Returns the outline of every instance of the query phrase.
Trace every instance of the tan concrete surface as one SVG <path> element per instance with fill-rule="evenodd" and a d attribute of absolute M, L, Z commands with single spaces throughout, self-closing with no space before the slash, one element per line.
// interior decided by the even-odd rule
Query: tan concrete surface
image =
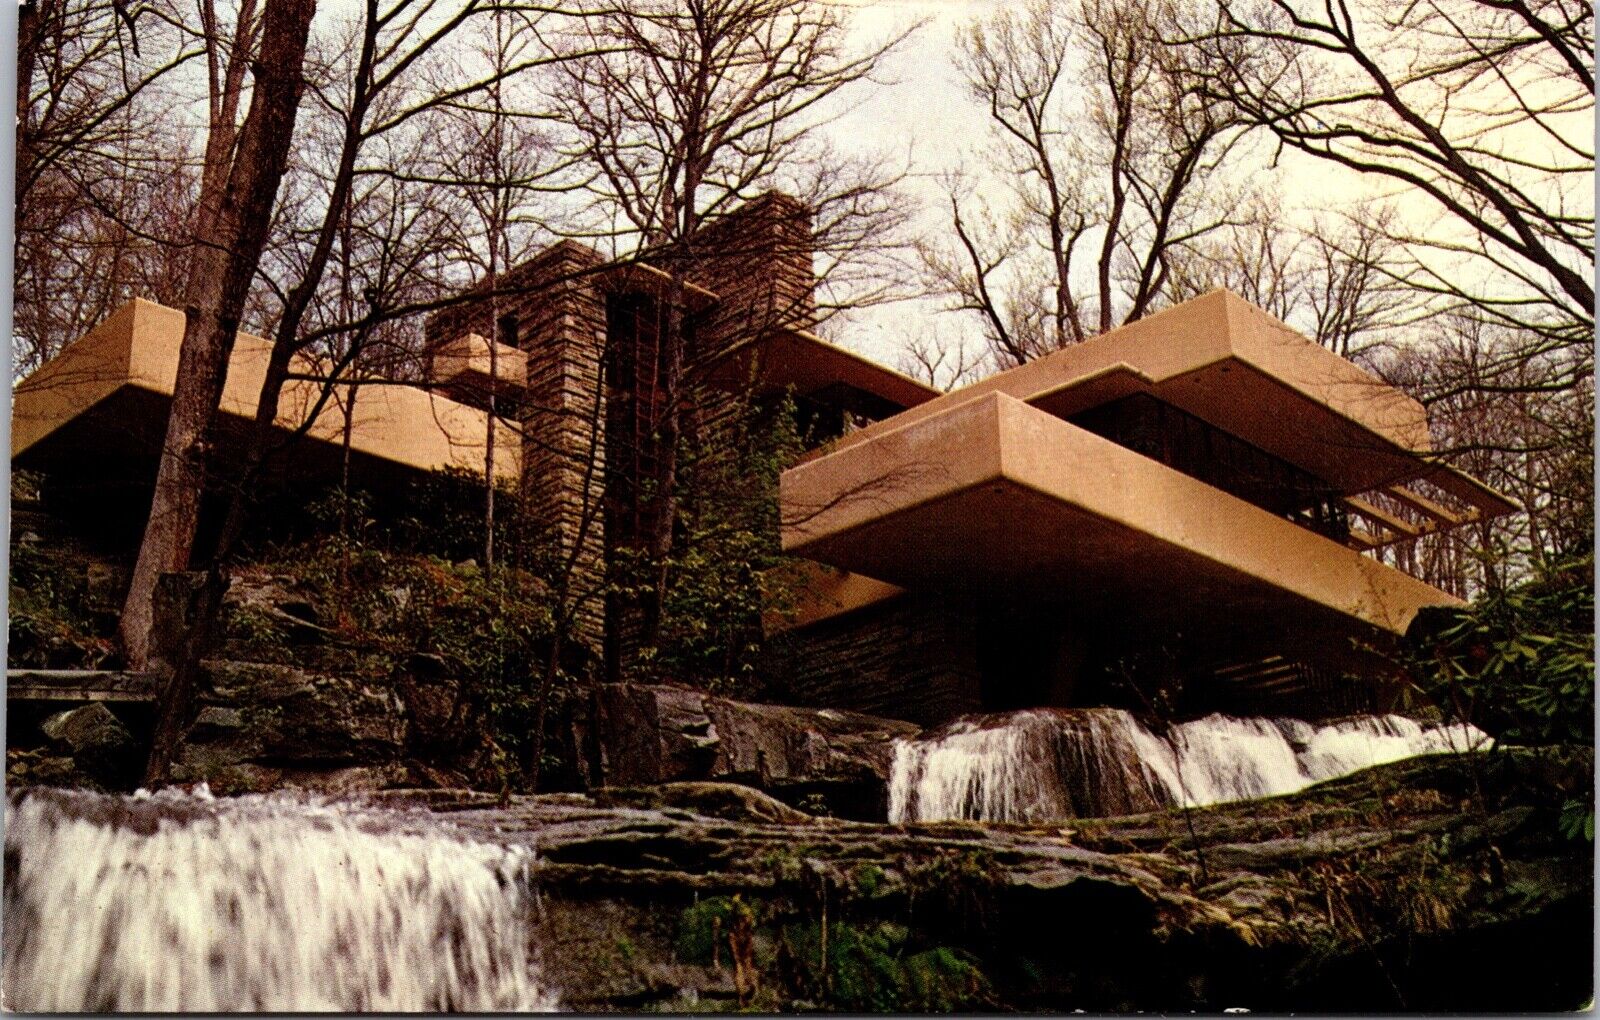
<path fill-rule="evenodd" d="M 13 396 L 12 459 L 27 461 L 30 451 L 55 438 L 68 445 L 99 442 L 100 434 L 71 435 L 74 424 L 96 405 L 133 391 L 161 399 L 141 402 L 141 407 L 165 410 L 175 384 L 184 323 L 183 312 L 135 298 L 18 385 Z M 423 471 L 452 467 L 482 471 L 487 434 L 485 413 L 423 389 L 401 385 L 365 385 L 357 395 L 351 438 L 352 451 Z M 269 341 L 243 333 L 238 335 L 219 408 L 238 424 L 252 419 L 270 355 Z M 309 414 L 320 390 L 319 382 L 292 379 L 283 390 L 277 424 L 287 430 L 298 426 Z M 338 402 L 347 398 L 349 387 L 341 384 L 317 416 L 305 439 L 309 442 L 338 445 L 342 440 L 344 417 Z M 520 444 L 510 429 L 497 430 L 495 477 L 514 479 L 520 474 Z M 315 367 L 300 359 L 295 371 L 313 373 Z M 145 422 L 146 430 L 159 434 L 159 423 Z"/>
<path fill-rule="evenodd" d="M 830 455 L 792 468 L 781 479 L 785 551 L 905 587 L 951 587 L 1012 595 L 1030 591 L 1071 604 L 1112 600 L 1119 611 L 1178 626 L 1231 625 L 1272 628 L 1344 621 L 1401 634 L 1420 606 L 1458 602 L 1453 597 L 1359 553 L 1046 413 L 1003 392 L 973 394 L 934 413 L 905 413 Z"/>
<path fill-rule="evenodd" d="M 1062 417 L 1135 392 L 1145 392 L 1189 412 L 1282 459 L 1312 472 L 1351 494 L 1414 476 L 1424 468 L 1413 454 L 1430 449 L 1425 412 L 1419 403 L 1352 363 L 1302 337 L 1286 325 L 1228 291 L 1218 290 L 924 403 L 908 412 L 839 439 L 832 449 L 844 449 L 986 393 L 1004 393 Z"/>
<path fill-rule="evenodd" d="M 904 589 L 873 578 L 812 561 L 798 561 L 792 568 L 782 567 L 776 569 L 792 569 L 797 573 L 793 578 L 799 590 L 791 613 L 768 613 L 763 621 L 766 632 L 772 634 L 800 628 L 890 600 L 904 594 Z"/>
<path fill-rule="evenodd" d="M 487 391 L 493 381 L 499 394 L 524 390 L 527 385 L 528 356 L 524 351 L 486 338 L 476 333 L 467 333 L 439 345 L 432 353 L 432 373 L 436 382 Z"/>
<path fill-rule="evenodd" d="M 778 328 L 730 348 L 711 374 L 714 381 L 731 388 L 754 384 L 758 391 L 778 391 L 790 388 L 803 395 L 840 382 L 882 398 L 901 407 L 915 407 L 938 398 L 941 391 L 801 329 Z"/>

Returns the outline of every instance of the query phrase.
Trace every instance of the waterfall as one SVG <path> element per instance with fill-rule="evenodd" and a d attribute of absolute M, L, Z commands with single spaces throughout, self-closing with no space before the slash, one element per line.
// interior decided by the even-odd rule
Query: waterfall
<path fill-rule="evenodd" d="M 121 797 L 82 792 L 40 791 L 9 799 L 5 828 L 4 959 L 0 974 L 9 1011 L 504 1011 L 554 1008 L 553 998 L 540 987 L 530 956 L 529 905 L 522 890 L 528 852 L 465 840 L 421 812 L 380 810 L 282 794 L 215 799 L 204 791 Z"/>
<path fill-rule="evenodd" d="M 1371 766 L 1421 754 L 1484 749 L 1492 742 L 1482 731 L 1467 725 L 1423 724 L 1399 715 L 1365 716 L 1316 724 L 1294 719 L 1238 718 L 1217 714 L 1173 725 L 1163 739 L 1123 710 L 1101 709 L 1038 709 L 960 719 L 929 735 L 896 742 L 891 772 L 889 817 L 892 822 L 962 819 L 1039 823 L 1062 819 L 1135 813 L 1180 804 L 1196 806 L 1285 794 Z"/>

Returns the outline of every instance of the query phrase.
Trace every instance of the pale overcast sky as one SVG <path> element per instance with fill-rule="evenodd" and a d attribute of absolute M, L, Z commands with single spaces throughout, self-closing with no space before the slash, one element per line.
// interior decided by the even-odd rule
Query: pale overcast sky
<path fill-rule="evenodd" d="M 862 86 L 855 97 L 857 104 L 829 127 L 840 146 L 878 148 L 908 159 L 919 177 L 906 189 L 923 199 L 915 229 L 923 236 L 942 237 L 949 233 L 948 212 L 934 181 L 941 172 L 959 167 L 969 173 L 985 168 L 983 149 L 993 144 L 985 112 L 967 95 L 951 59 L 957 27 L 1018 4 L 1020 0 L 846 0 L 853 5 L 852 30 L 865 44 L 883 41 L 922 21 L 924 26 L 884 62 L 880 76 L 892 84 Z M 1314 209 L 1335 209 L 1381 200 L 1391 200 L 1416 229 L 1427 230 L 1440 211 L 1429 201 L 1389 179 L 1360 175 L 1288 149 L 1278 154 L 1278 166 L 1269 167 L 1271 152 L 1263 138 L 1261 146 L 1236 164 L 1252 183 L 1278 195 L 1285 214 L 1298 217 Z M 830 338 L 892 366 L 898 366 L 906 337 L 921 334 L 978 336 L 977 320 L 969 315 L 939 314 L 937 302 L 919 300 L 853 314 Z M 1502 136 L 1500 143 L 1514 149 L 1549 146 L 1531 131 Z M 1574 128 L 1586 142 L 1593 130 L 1593 119 L 1582 114 L 1573 119 Z"/>
<path fill-rule="evenodd" d="M 988 117 L 967 95 L 952 61 L 957 27 L 1008 5 L 1006 0 L 865 0 L 853 15 L 853 30 L 865 40 L 882 42 L 922 22 L 923 26 L 884 62 L 878 76 L 893 84 L 863 87 L 858 103 L 829 128 L 841 146 L 868 145 L 909 159 L 920 180 L 909 183 L 908 190 L 924 199 L 915 229 L 927 233 L 948 233 L 949 223 L 934 182 L 940 172 L 971 164 L 971 151 L 988 140 Z M 906 335 L 931 330 L 975 332 L 976 322 L 961 316 L 938 313 L 936 301 L 904 302 L 857 313 L 831 339 L 896 368 Z"/>

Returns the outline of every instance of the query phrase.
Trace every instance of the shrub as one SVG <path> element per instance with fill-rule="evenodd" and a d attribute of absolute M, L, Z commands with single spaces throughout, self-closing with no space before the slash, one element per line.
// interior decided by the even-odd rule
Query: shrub
<path fill-rule="evenodd" d="M 1445 711 L 1482 728 L 1503 742 L 1530 745 L 1565 743 L 1592 744 L 1594 739 L 1594 618 L 1593 555 L 1551 565 L 1530 582 L 1486 593 L 1467 607 L 1425 611 L 1412 626 L 1406 665 L 1416 685 Z"/>
<path fill-rule="evenodd" d="M 108 635 L 101 632 L 89 603 L 85 571 L 87 560 L 80 556 L 28 542 L 13 543 L 9 582 L 9 666 L 16 668 L 101 668 L 111 661 L 114 649 Z"/>
<path fill-rule="evenodd" d="M 1548 566 L 1527 583 L 1486 593 L 1466 608 L 1425 610 L 1411 627 L 1407 668 L 1419 688 L 1447 712 L 1488 732 L 1502 743 L 1531 745 L 1594 744 L 1594 561 L 1592 552 Z M 1565 799 L 1557 824 L 1567 838 L 1594 840 L 1593 789 Z"/>
<path fill-rule="evenodd" d="M 804 987 L 794 989 L 809 995 L 829 1009 L 865 1013 L 910 1012 L 946 1012 L 977 1009 L 993 1003 L 992 989 L 976 958 L 965 950 L 942 945 L 914 952 L 910 946 L 910 931 L 903 925 L 887 922 L 860 923 L 832 922 L 827 925 L 827 944 L 825 957 L 820 923 L 806 922 L 787 926 L 783 934 L 796 971 L 795 980 Z"/>
<path fill-rule="evenodd" d="M 643 650 L 640 668 L 653 676 L 683 681 L 725 695 L 752 697 L 762 693 L 758 669 L 764 653 L 764 615 L 784 612 L 794 600 L 795 583 L 781 550 L 778 477 L 802 449 L 790 400 L 767 407 L 745 407 L 698 443 L 688 443 L 682 459 L 677 538 L 668 569 L 668 585 L 662 607 L 659 639 L 656 647 Z M 647 564 L 623 552 L 615 565 L 619 590 L 637 592 L 648 580 Z"/>

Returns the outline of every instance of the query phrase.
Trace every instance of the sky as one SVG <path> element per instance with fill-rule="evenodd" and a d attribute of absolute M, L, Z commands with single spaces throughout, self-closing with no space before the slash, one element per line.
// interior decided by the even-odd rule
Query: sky
<path fill-rule="evenodd" d="M 936 182 L 939 173 L 958 168 L 976 176 L 978 188 L 1001 188 L 1005 182 L 985 170 L 984 148 L 992 144 L 987 115 L 967 93 L 952 59 L 958 27 L 1021 4 L 1021 0 L 844 0 L 851 8 L 850 31 L 863 46 L 888 39 L 922 22 L 922 26 L 886 59 L 879 73 L 885 84 L 863 86 L 854 98 L 856 104 L 827 127 L 835 143 L 846 149 L 885 151 L 907 160 L 915 173 L 904 189 L 921 204 L 911 230 L 924 238 L 949 235 L 948 211 Z M 1304 216 L 1315 210 L 1359 207 L 1380 200 L 1394 205 L 1413 228 L 1426 232 L 1437 227 L 1438 207 L 1391 179 L 1356 173 L 1293 150 L 1283 149 L 1274 156 L 1263 140 L 1253 153 L 1239 161 L 1234 172 L 1277 197 L 1288 215 Z M 855 312 L 829 332 L 829 339 L 897 368 L 908 336 L 932 333 L 946 339 L 964 334 L 975 349 L 982 345 L 977 319 L 968 313 L 940 313 L 938 300 L 924 299 Z M 1515 150 L 1527 146 L 1550 147 L 1533 130 L 1502 136 L 1499 143 Z M 1593 130 L 1592 116 L 1578 116 L 1571 123 L 1586 143 Z"/>
<path fill-rule="evenodd" d="M 923 205 L 911 227 L 915 234 L 947 233 L 949 226 L 936 182 L 939 173 L 973 163 L 970 156 L 988 137 L 988 118 L 970 98 L 952 61 L 958 27 L 1008 6 L 1018 6 L 1013 0 L 856 0 L 850 28 L 865 43 L 888 40 L 920 24 L 916 32 L 889 56 L 878 75 L 886 84 L 864 88 L 857 103 L 828 127 L 838 145 L 885 150 L 910 162 L 915 175 L 905 187 Z M 967 332 L 977 341 L 976 323 L 963 316 L 940 313 L 938 301 L 930 299 L 895 304 L 853 313 L 829 339 L 896 368 L 908 335 L 938 329 L 945 337 Z"/>

